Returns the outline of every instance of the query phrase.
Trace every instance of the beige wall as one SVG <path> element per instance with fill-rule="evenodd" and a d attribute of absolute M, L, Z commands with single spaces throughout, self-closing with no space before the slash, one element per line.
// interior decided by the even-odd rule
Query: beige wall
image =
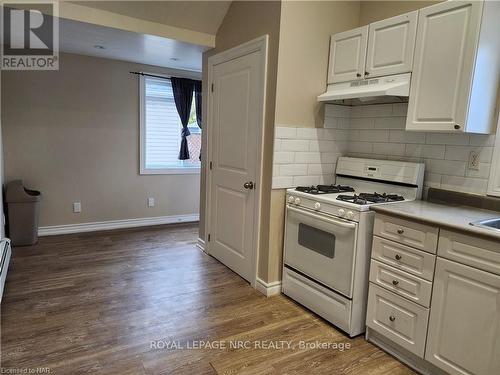
<path fill-rule="evenodd" d="M 317 102 L 317 96 L 325 91 L 326 84 L 330 38 L 331 34 L 347 30 L 358 26 L 360 6 L 358 1 L 285 1 L 282 5 L 277 86 L 276 115 L 276 125 L 282 126 L 309 127 L 323 127 L 323 121 L 324 105 Z"/>
<path fill-rule="evenodd" d="M 274 125 L 276 93 L 276 84 L 281 3 L 277 1 L 235 1 L 231 5 L 216 35 L 216 47 L 203 55 L 203 67 L 204 97 L 208 97 L 207 86 L 207 61 L 208 57 L 217 53 L 264 35 L 269 34 L 266 108 L 263 151 L 265 164 L 263 169 L 262 184 L 263 193 L 261 205 L 261 218 L 258 275 L 267 282 L 270 200 L 272 172 L 272 148 Z M 200 214 L 200 236 L 204 238 L 204 217 L 205 197 L 202 193 Z M 204 188 L 205 175 L 203 171 L 202 176 L 202 192 Z M 206 118 L 206 101 L 204 101 L 204 118 Z"/>
<path fill-rule="evenodd" d="M 410 1 L 412 0 L 404 1 L 380 1 L 374 0 L 372 1 L 361 1 L 359 26 L 366 25 L 370 23 L 401 14 L 412 11 L 440 2 L 441 1 Z"/>
<path fill-rule="evenodd" d="M 41 190 L 43 194 L 40 225 L 45 226 L 124 219 L 189 214 L 198 213 L 199 197 L 199 175 L 139 175 L 139 94 L 138 77 L 130 74 L 131 70 L 137 70 L 184 75 L 186 73 L 112 60 L 77 55 L 61 54 L 60 71 L 2 71 L 2 115 L 6 181 L 21 178 L 28 186 Z M 76 214 L 71 211 L 73 201 L 82 201 L 82 213 Z M 148 208 L 146 203 L 147 197 L 156 197 L 155 208 Z"/>
<path fill-rule="evenodd" d="M 307 1 L 291 2 L 282 3 L 278 69 L 275 126 L 310 127 L 323 127 L 324 113 L 324 105 L 317 102 L 317 96 L 325 91 L 328 62 L 330 35 L 336 33 L 357 27 L 359 20 L 360 2 L 346 1 L 316 2 Z M 281 280 L 283 245 L 285 190 L 273 190 L 271 204 L 270 222 L 269 255 L 267 281 Z"/>

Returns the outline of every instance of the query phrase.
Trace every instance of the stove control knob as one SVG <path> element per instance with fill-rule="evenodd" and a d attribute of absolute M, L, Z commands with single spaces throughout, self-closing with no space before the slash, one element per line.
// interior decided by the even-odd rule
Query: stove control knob
<path fill-rule="evenodd" d="M 345 210 L 343 209 L 339 209 L 338 212 L 339 216 L 344 216 L 345 214 Z"/>
<path fill-rule="evenodd" d="M 294 202 L 296 205 L 300 205 L 301 201 L 301 199 L 297 197 L 298 198 L 295 198 Z"/>
<path fill-rule="evenodd" d="M 318 202 L 317 201 L 314 205 L 314 209 L 316 210 L 320 210 L 321 208 L 321 204 Z"/>
<path fill-rule="evenodd" d="M 346 214 L 346 218 L 349 219 L 353 219 L 354 215 L 355 214 L 351 211 L 348 211 Z"/>
<path fill-rule="evenodd" d="M 288 202 L 290 203 L 294 203 L 295 199 L 293 196 L 289 196 L 288 198 Z"/>

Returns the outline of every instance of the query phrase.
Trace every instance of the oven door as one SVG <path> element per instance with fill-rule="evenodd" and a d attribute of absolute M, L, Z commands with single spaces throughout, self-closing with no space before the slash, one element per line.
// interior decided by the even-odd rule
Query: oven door
<path fill-rule="evenodd" d="M 307 210 L 287 206 L 287 211 L 284 264 L 289 266 L 347 297 L 352 298 L 352 285 L 357 232 L 357 223 L 324 215 Z"/>

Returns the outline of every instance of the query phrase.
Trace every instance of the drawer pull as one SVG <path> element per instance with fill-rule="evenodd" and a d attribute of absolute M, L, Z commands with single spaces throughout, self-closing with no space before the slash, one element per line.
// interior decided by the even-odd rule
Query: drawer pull
<path fill-rule="evenodd" d="M 401 261 L 402 256 L 399 254 L 395 254 L 395 259 L 399 261 L 400 259 Z"/>
<path fill-rule="evenodd" d="M 389 317 L 389 319 L 392 323 L 393 322 L 395 321 L 396 317 L 392 315 Z"/>
<path fill-rule="evenodd" d="M 397 280 L 393 280 L 392 283 L 395 287 L 396 286 L 399 284 L 399 281 Z"/>
<path fill-rule="evenodd" d="M 404 233 L 404 229 L 400 228 L 397 230 L 397 232 L 400 236 L 401 235 Z"/>

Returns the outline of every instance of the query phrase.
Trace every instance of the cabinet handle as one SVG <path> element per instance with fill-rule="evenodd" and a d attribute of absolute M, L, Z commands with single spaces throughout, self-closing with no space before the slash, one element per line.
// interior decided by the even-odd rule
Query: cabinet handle
<path fill-rule="evenodd" d="M 401 228 L 397 230 L 397 233 L 401 235 L 404 233 L 404 229 Z"/>
<path fill-rule="evenodd" d="M 400 254 L 396 254 L 395 257 L 396 260 L 401 260 L 402 256 Z"/>
<path fill-rule="evenodd" d="M 399 281 L 397 280 L 393 280 L 392 283 L 395 287 L 396 286 L 399 284 Z"/>
<path fill-rule="evenodd" d="M 370 73 L 366 71 L 365 70 L 365 74 L 364 72 L 365 76 L 368 76 Z"/>
<path fill-rule="evenodd" d="M 392 315 L 389 317 L 389 319 L 392 323 L 393 322 L 395 321 L 396 317 Z"/>
<path fill-rule="evenodd" d="M 454 129 L 458 130 L 462 127 L 460 125 L 456 124 L 454 125 Z"/>
<path fill-rule="evenodd" d="M 357 77 L 361 77 L 361 74 L 359 73 L 356 74 Z"/>

